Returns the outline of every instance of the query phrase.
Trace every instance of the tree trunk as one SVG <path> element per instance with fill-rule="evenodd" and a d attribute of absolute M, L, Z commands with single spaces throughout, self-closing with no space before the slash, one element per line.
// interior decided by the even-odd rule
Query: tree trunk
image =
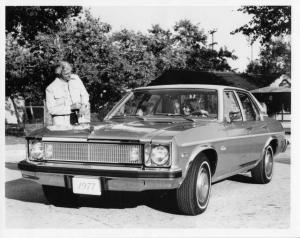
<path fill-rule="evenodd" d="M 15 102 L 13 97 L 9 96 L 10 100 L 11 99 L 15 112 L 17 120 L 18 125 L 22 124 L 21 123 L 20 116 L 18 111 L 17 106 Z"/>

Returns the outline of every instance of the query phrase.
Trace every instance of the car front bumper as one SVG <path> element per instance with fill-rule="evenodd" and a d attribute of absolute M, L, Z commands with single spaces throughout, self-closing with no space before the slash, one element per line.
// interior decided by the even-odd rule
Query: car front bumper
<path fill-rule="evenodd" d="M 23 178 L 37 182 L 41 184 L 61 187 L 72 188 L 72 177 L 80 176 L 81 177 L 98 178 L 101 182 L 103 190 L 114 191 L 142 191 L 147 190 L 170 189 L 178 188 L 180 185 L 182 174 L 182 170 L 165 170 L 161 169 L 153 170 L 143 170 L 140 168 L 114 167 L 101 166 L 66 164 L 62 164 L 38 162 L 31 162 L 24 160 L 18 164 L 18 168 L 21 170 Z"/>

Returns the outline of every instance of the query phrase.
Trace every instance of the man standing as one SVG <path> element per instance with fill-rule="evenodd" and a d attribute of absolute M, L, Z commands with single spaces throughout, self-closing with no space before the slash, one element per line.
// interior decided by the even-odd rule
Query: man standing
<path fill-rule="evenodd" d="M 78 123 L 78 116 L 87 115 L 89 112 L 89 95 L 86 90 L 81 80 L 78 75 L 72 73 L 72 66 L 67 62 L 61 61 L 55 71 L 57 75 L 56 79 L 47 87 L 46 92 L 46 102 L 48 110 L 52 117 L 53 121 L 53 125 L 65 125 L 65 126 Z M 84 122 L 89 122 L 89 118 L 85 118 Z"/>

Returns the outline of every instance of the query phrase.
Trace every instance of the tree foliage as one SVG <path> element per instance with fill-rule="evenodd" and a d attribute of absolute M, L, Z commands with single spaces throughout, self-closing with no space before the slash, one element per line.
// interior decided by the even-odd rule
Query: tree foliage
<path fill-rule="evenodd" d="M 247 14 L 253 15 L 250 22 L 233 31 L 232 34 L 240 32 L 247 36 L 249 36 L 253 42 L 258 39 L 260 39 L 261 43 L 264 44 L 268 43 L 272 38 L 273 36 L 278 37 L 278 36 L 287 35 L 291 34 L 291 6 L 243 6 L 237 10 Z"/>
<path fill-rule="evenodd" d="M 61 6 L 38 6 L 34 7 L 20 6 L 6 6 L 6 32 L 15 35 L 21 32 L 24 38 L 28 40 L 33 40 L 38 33 L 38 32 L 45 33 L 52 33 L 59 30 L 60 25 L 64 23 L 67 18 L 77 16 L 81 11 L 83 7 L 77 6 L 67 6 L 69 7 Z"/>
<path fill-rule="evenodd" d="M 259 59 L 249 64 L 246 71 L 249 73 L 262 74 L 271 74 L 280 75 L 284 74 L 291 75 L 291 47 L 289 42 L 286 42 L 281 39 L 272 40 L 269 44 L 263 46 L 260 51 L 259 55 Z"/>

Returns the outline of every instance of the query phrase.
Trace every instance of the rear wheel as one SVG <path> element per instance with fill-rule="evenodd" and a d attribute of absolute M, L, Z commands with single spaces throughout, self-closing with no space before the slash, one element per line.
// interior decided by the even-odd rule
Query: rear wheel
<path fill-rule="evenodd" d="M 191 166 L 183 182 L 176 192 L 177 201 L 179 210 L 183 213 L 189 215 L 196 215 L 201 213 L 205 211 L 207 207 L 209 200 L 211 188 L 211 171 L 210 164 L 206 156 L 203 153 L 200 158 L 194 161 Z"/>
<path fill-rule="evenodd" d="M 67 189 L 63 187 L 59 187 L 53 186 L 44 185 L 42 186 L 44 194 L 49 203 L 54 205 L 57 206 L 71 206 L 73 207 L 77 205 L 78 199 L 78 195 L 73 193 L 72 192 L 70 189 Z"/>
<path fill-rule="evenodd" d="M 273 173 L 273 162 L 274 164 L 273 157 L 273 150 L 271 146 L 270 145 L 266 147 L 263 158 L 257 166 L 251 170 L 251 174 L 253 179 L 256 183 L 263 184 L 269 183 L 271 181 Z"/>

